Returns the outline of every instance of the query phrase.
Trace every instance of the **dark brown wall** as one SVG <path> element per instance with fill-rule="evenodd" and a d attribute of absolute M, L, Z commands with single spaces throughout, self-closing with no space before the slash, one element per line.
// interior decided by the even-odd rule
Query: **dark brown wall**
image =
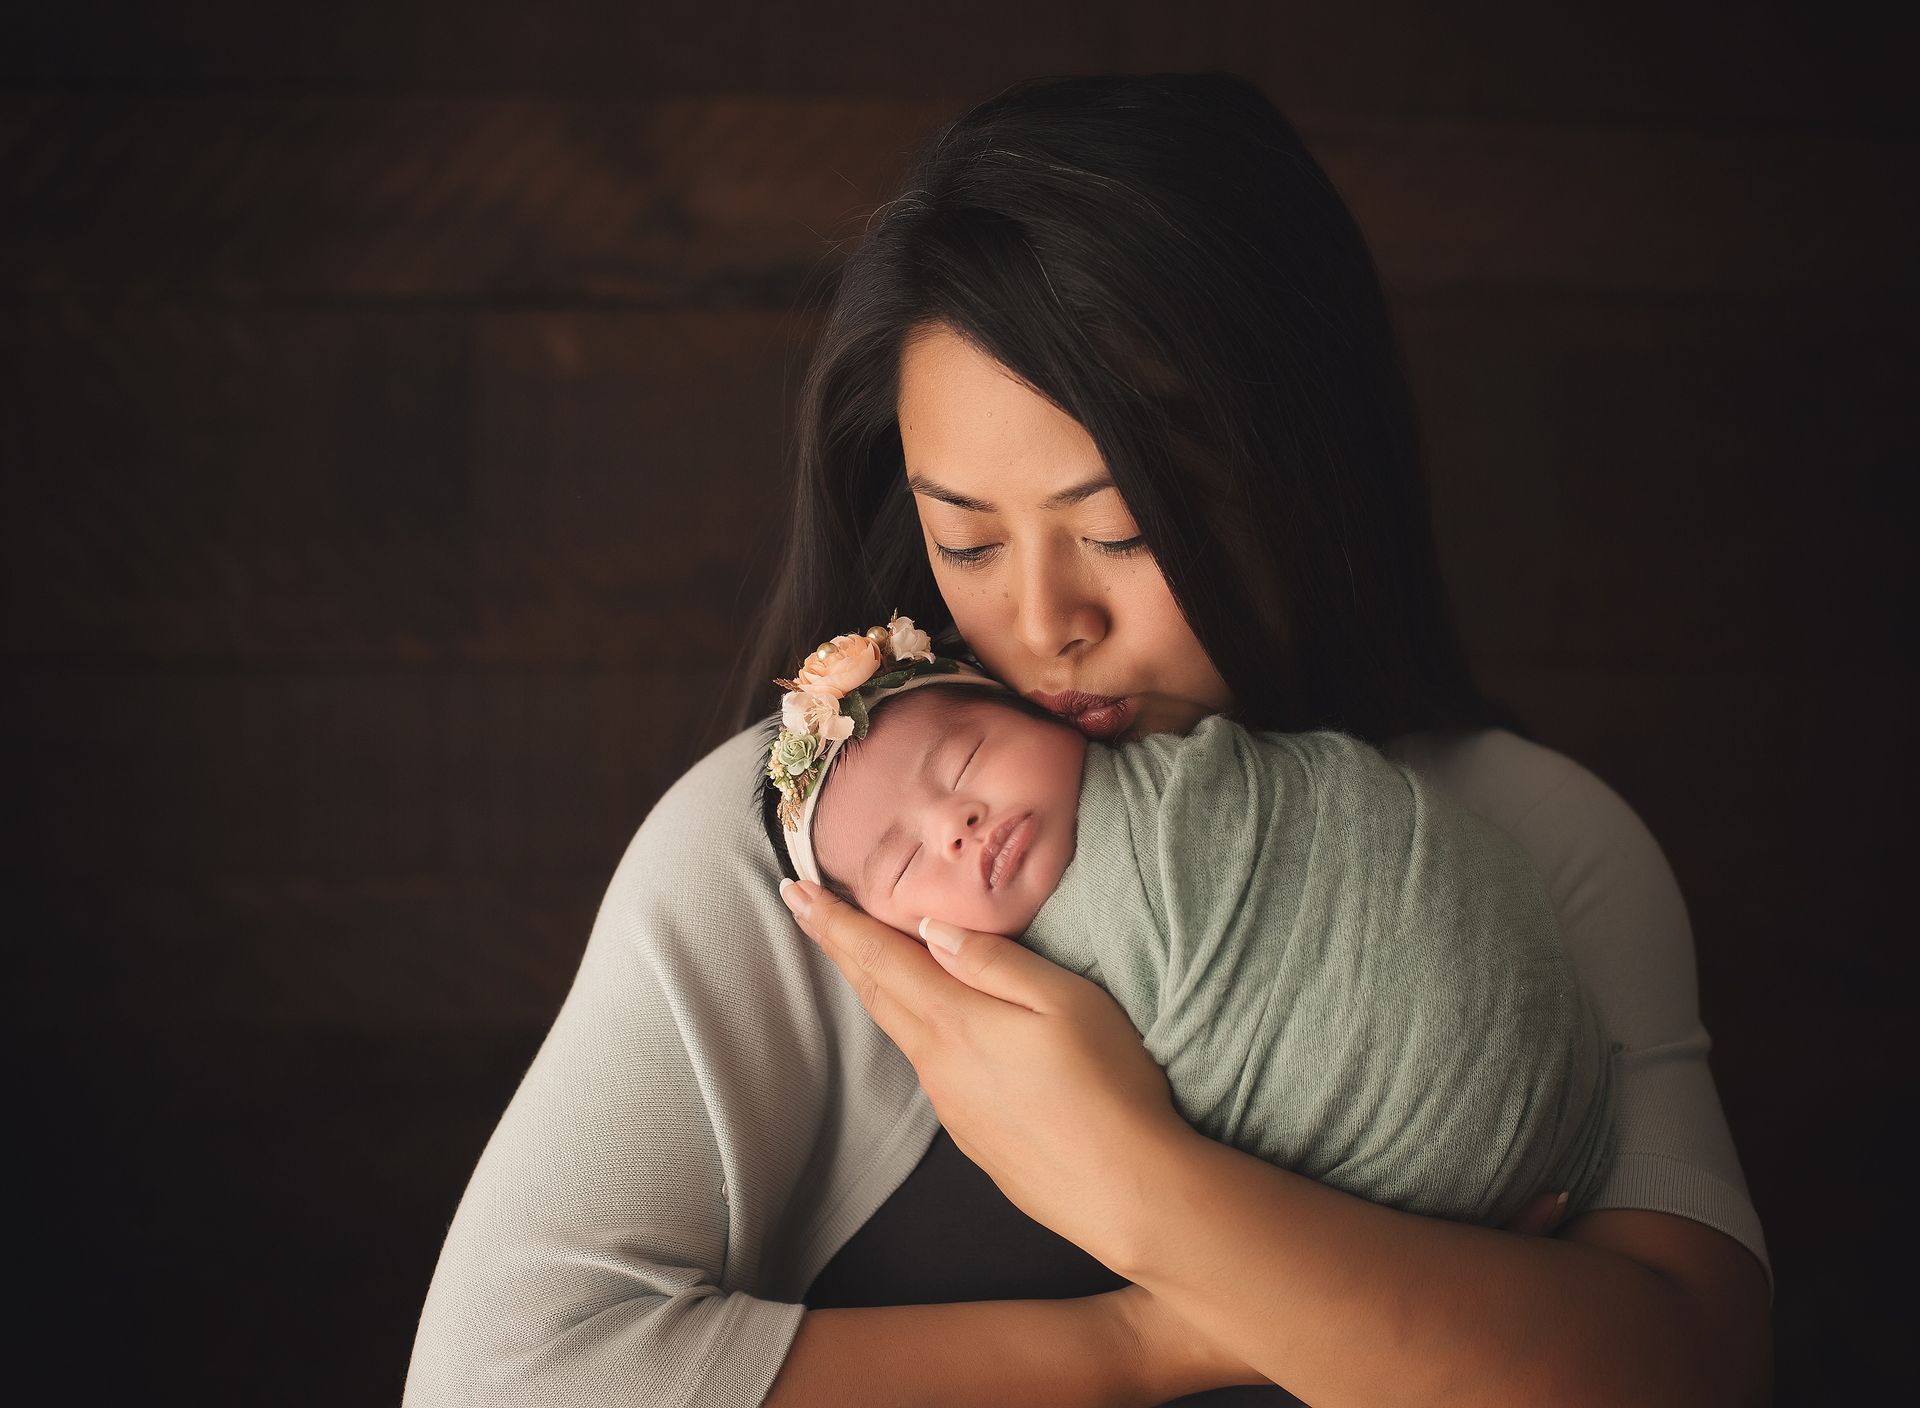
<path fill-rule="evenodd" d="M 607 877 L 654 797 L 719 732 L 711 703 L 767 579 L 760 512 L 779 490 L 788 405 L 818 316 L 802 304 L 928 126 L 1014 78 L 1049 72 L 1228 66 L 1261 80 L 1353 204 L 1390 286 L 1426 420 L 1441 548 L 1479 670 L 1540 734 L 1615 785 L 1662 839 L 1690 903 L 1717 1072 L 1774 1251 L 1783 1403 L 1866 1383 L 1893 1361 L 1893 1227 L 1905 1220 L 1905 1171 L 1889 1131 L 1910 1100 L 1907 870 L 1916 671 L 1909 520 L 1895 506 L 1916 464 L 1916 123 L 1900 36 L 1830 11 L 1726 17 L 1707 5 L 1041 6 L 993 2 L 902 19 L 900 7 L 705 3 L 697 23 L 611 0 L 560 11 L 479 0 L 289 18 L 224 0 L 174 13 L 77 2 L 0 27 L 0 453 L 5 459 L 5 731 L 18 831 L 7 858 L 28 1101 L 19 1155 L 37 1175 L 28 1233 L 50 1333 L 82 1327 L 101 1384 L 192 1383 L 203 1402 L 351 1403 L 394 1400 L 438 1242 L 477 1153 L 565 992 Z"/>

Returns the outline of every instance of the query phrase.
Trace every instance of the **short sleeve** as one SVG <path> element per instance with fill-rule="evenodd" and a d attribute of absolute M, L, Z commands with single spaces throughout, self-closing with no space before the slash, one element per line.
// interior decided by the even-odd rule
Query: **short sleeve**
<path fill-rule="evenodd" d="M 1713 1227 L 1743 1244 L 1772 1275 L 1762 1232 L 1708 1064 L 1710 1038 L 1700 1018 L 1693 938 L 1683 897 L 1667 858 L 1638 814 L 1602 780 L 1564 755 L 1502 730 L 1414 735 L 1396 740 L 1384 750 L 1511 834 L 1531 856 L 1552 900 L 1569 958 L 1599 1009 L 1616 1048 L 1616 1156 L 1611 1173 L 1590 1207 L 1643 1209 L 1681 1216 Z"/>

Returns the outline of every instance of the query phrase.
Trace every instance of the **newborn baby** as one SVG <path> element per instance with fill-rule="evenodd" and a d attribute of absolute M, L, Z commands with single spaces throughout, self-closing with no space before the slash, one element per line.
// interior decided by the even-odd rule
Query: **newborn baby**
<path fill-rule="evenodd" d="M 1414 1212 L 1498 1226 L 1541 1190 L 1569 1189 L 1574 1210 L 1599 1187 L 1610 1151 L 1611 1047 L 1562 952 L 1554 915 L 1530 861 L 1511 838 L 1362 743 L 1338 733 L 1256 734 L 1215 716 L 1186 736 L 1158 735 L 1116 747 L 1094 743 L 1010 690 L 946 683 L 865 704 L 866 737 L 844 741 L 820 779 L 804 835 L 823 884 L 870 914 L 911 934 L 923 915 L 1013 937 L 1109 991 L 1168 1076 L 1176 1107 L 1202 1133 L 1340 1189 Z"/>

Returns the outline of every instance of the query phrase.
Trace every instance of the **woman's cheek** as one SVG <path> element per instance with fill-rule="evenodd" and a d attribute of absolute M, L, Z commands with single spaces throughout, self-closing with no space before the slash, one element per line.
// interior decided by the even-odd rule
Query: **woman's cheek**
<path fill-rule="evenodd" d="M 991 668 L 998 644 L 1008 633 L 1002 618 L 1006 613 L 995 609 L 996 600 L 1004 604 L 1007 595 L 1002 590 L 997 597 L 979 584 L 955 579 L 958 574 L 948 570 L 936 574 L 936 580 L 948 611 L 958 632 Z"/>

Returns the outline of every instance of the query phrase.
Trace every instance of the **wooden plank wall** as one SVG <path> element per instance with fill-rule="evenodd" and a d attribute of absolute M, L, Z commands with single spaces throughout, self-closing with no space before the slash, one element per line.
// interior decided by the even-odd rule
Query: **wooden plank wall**
<path fill-rule="evenodd" d="M 1661 838 L 1690 901 L 1717 1069 L 1777 1263 L 1782 1400 L 1878 1374 L 1892 1324 L 1883 1220 L 1900 1217 L 1892 1116 L 1905 1101 L 1908 917 L 1893 896 L 1912 838 L 1905 739 L 1916 712 L 1910 522 L 1896 507 L 1916 465 L 1915 119 L 1908 47 L 1864 17 L 1776 6 L 1729 17 L 1704 4 L 969 5 L 966 16 L 881 5 L 534 6 L 429 0 L 289 16 L 235 0 L 153 9 L 77 0 L 0 21 L 0 449 L 5 461 L 5 656 L 16 941 L 49 1327 L 97 1330 L 111 1384 L 192 1383 L 203 1401 L 391 1402 L 439 1239 L 475 1156 L 566 990 L 606 878 L 655 796 L 719 734 L 709 705 L 767 580 L 753 507 L 779 492 L 791 397 L 818 317 L 806 299 L 931 124 L 1029 73 L 1225 66 L 1254 76 L 1292 116 L 1357 212 L 1390 287 L 1424 412 L 1442 551 L 1479 670 L 1540 734 L 1615 785 Z"/>

